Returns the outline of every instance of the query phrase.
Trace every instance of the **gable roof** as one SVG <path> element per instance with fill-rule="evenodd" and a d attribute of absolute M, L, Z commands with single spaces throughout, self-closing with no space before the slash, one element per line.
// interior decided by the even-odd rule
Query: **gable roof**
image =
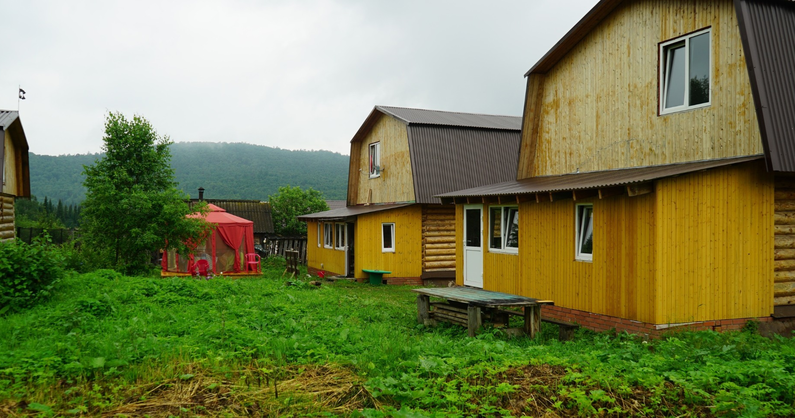
<path fill-rule="evenodd" d="M 795 171 L 795 71 L 795 1 L 735 0 L 734 2 L 750 80 L 761 135 L 769 171 Z"/>
<path fill-rule="evenodd" d="M 795 0 L 733 0 L 737 17 L 763 145 L 768 169 L 772 171 L 795 171 L 795 85 L 795 39 Z M 524 76 L 546 73 L 582 40 L 596 26 L 625 0 L 601 0 L 540 59 Z"/>
<path fill-rule="evenodd" d="M 515 179 L 521 140 L 522 117 L 513 116 L 490 115 L 384 106 L 375 106 L 351 142 L 362 141 L 381 117 L 389 116 L 407 125 L 408 144 L 416 203 L 436 204 L 441 202 L 437 194 Z"/>
<path fill-rule="evenodd" d="M 270 234 L 274 233 L 274 228 L 271 213 L 270 203 L 257 200 L 236 200 L 214 199 L 202 199 L 212 206 L 220 208 L 233 215 L 254 222 L 254 234 Z M 191 205 L 197 203 L 199 199 L 191 199 Z"/>

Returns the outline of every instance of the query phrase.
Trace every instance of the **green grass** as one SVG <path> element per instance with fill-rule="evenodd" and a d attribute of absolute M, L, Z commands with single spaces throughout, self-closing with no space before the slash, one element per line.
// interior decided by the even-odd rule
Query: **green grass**
<path fill-rule="evenodd" d="M 60 283 L 52 299 L 27 311 L 0 318 L 0 416 L 146 415 L 157 416 L 324 415 L 394 416 L 621 415 L 654 416 L 691 415 L 758 416 L 795 414 L 795 344 L 791 338 L 764 338 L 751 331 L 737 333 L 682 333 L 649 342 L 628 334 L 612 335 L 579 331 L 572 342 L 558 342 L 556 328 L 545 326 L 537 339 L 511 338 L 494 329 L 485 329 L 477 338 L 466 338 L 466 329 L 444 325 L 430 329 L 416 323 L 415 294 L 405 287 L 336 282 L 314 287 L 301 278 L 287 283 L 278 266 L 267 269 L 262 278 L 198 280 L 182 278 L 124 277 L 110 270 L 70 276 Z"/>

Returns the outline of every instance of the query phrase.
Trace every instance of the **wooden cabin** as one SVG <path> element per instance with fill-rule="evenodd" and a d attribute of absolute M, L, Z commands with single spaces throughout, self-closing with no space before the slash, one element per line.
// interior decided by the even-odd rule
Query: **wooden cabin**
<path fill-rule="evenodd" d="M 308 223 L 307 262 L 310 272 L 324 271 L 328 275 L 346 276 L 364 280 L 367 276 L 363 269 L 390 271 L 384 277 L 388 284 L 421 284 L 430 280 L 453 281 L 456 274 L 454 209 L 451 205 L 442 206 L 436 194 L 515 178 L 520 136 L 521 118 L 380 106 L 376 106 L 351 141 L 347 203 L 345 207 L 299 217 Z"/>
<path fill-rule="evenodd" d="M 737 329 L 749 319 L 768 321 L 773 317 L 795 316 L 795 176 L 795 71 L 795 3 L 751 0 L 674 0 L 634 1 L 602 0 L 528 72 L 519 163 L 516 180 L 439 195 L 445 203 L 456 203 L 457 284 L 552 300 L 556 306 L 543 308 L 542 316 L 577 323 L 598 330 L 614 329 L 653 334 L 681 325 L 694 329 Z"/>
<path fill-rule="evenodd" d="M 2 176 L 2 185 L 0 189 L 0 242 L 14 239 L 16 235 L 15 222 L 15 198 L 30 198 L 30 180 L 28 156 L 28 143 L 17 111 L 0 110 L 0 136 L 3 140 L 0 150 L 0 172 Z"/>

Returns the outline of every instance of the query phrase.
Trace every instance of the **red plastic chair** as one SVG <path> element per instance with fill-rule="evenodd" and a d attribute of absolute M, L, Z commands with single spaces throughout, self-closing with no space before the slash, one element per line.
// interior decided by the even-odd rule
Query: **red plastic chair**
<path fill-rule="evenodd" d="M 195 263 L 194 270 L 194 275 L 202 276 L 203 277 L 208 277 L 209 263 L 207 260 L 201 259 Z"/>
<path fill-rule="evenodd" d="M 261 272 L 261 268 L 260 261 L 261 263 L 261 258 L 258 254 L 254 253 L 247 253 L 245 256 L 246 259 L 247 271 L 252 271 Z M 253 265 L 253 270 L 252 268 Z"/>

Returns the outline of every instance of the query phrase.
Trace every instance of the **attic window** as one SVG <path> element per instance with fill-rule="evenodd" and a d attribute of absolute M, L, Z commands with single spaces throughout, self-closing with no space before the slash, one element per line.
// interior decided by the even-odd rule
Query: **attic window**
<path fill-rule="evenodd" d="M 369 178 L 375 178 L 380 177 L 381 173 L 380 148 L 380 142 L 379 142 L 369 144 Z"/>
<path fill-rule="evenodd" d="M 710 105 L 711 75 L 711 53 L 710 42 L 711 29 L 706 29 L 681 37 L 660 44 L 660 114 L 663 114 L 703 107 Z"/>

